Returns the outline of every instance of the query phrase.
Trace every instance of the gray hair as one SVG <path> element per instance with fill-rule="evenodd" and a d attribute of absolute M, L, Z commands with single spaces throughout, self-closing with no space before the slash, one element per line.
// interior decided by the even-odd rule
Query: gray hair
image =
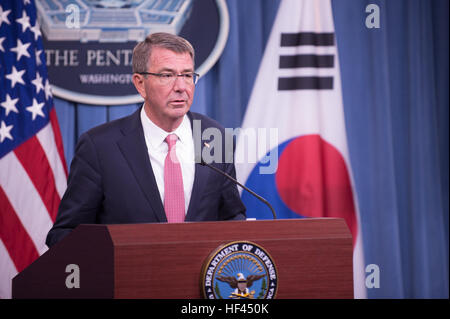
<path fill-rule="evenodd" d="M 185 39 L 179 36 L 167 33 L 159 32 L 161 33 L 155 33 L 148 35 L 144 41 L 138 43 L 135 47 L 133 51 L 132 62 L 132 69 L 133 73 L 145 72 L 147 71 L 148 63 L 151 53 L 152 48 L 153 46 L 167 49 L 174 52 L 179 53 L 189 53 L 194 63 L 195 53 L 193 46 Z"/>

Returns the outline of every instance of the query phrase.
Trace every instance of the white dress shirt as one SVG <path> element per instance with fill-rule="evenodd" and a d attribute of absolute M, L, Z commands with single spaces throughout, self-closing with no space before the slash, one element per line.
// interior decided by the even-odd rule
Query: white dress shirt
<path fill-rule="evenodd" d="M 162 202 L 164 203 L 164 164 L 168 151 L 168 146 L 164 139 L 170 134 L 173 133 L 177 135 L 179 139 L 176 143 L 176 154 L 181 166 L 183 182 L 185 205 L 185 213 L 187 213 L 193 186 L 195 171 L 195 156 L 191 125 L 189 118 L 185 115 L 179 127 L 174 132 L 167 132 L 159 127 L 150 120 L 142 107 L 141 112 L 141 119 L 146 143 L 150 160 Z"/>

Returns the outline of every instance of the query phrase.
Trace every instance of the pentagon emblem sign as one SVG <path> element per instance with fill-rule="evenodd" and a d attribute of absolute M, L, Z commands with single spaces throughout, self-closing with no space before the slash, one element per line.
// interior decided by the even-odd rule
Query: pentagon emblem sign
<path fill-rule="evenodd" d="M 276 296 L 277 286 L 277 272 L 276 267 L 270 255 L 260 246 L 252 242 L 242 241 L 238 242 L 232 242 L 221 246 L 211 253 L 204 263 L 201 278 L 203 297 L 210 299 L 272 299 Z"/>
<path fill-rule="evenodd" d="M 195 70 L 202 76 L 208 72 L 220 57 L 227 41 L 229 28 L 229 16 L 225 0 L 205 0 L 201 1 L 187 0 L 36 0 L 38 18 L 45 49 L 41 54 L 47 65 L 49 79 L 55 96 L 79 103 L 101 105 L 119 105 L 143 102 L 132 83 L 132 51 L 137 42 L 144 40 L 149 33 L 166 32 L 180 35 L 190 41 L 195 49 Z"/>

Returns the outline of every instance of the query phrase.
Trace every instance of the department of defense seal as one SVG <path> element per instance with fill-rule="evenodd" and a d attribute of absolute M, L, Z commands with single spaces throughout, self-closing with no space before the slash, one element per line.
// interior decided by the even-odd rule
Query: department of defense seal
<path fill-rule="evenodd" d="M 252 242 L 244 241 L 227 243 L 219 247 L 214 251 L 210 255 L 205 261 L 201 274 L 202 291 L 205 298 L 212 299 L 272 299 L 276 296 L 277 286 L 277 272 L 275 264 L 269 254 L 260 246 Z"/>

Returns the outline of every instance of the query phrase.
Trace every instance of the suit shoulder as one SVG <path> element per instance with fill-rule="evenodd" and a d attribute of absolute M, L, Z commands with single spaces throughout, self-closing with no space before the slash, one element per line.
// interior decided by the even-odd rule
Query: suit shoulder
<path fill-rule="evenodd" d="M 193 121 L 198 120 L 200 120 L 202 125 L 201 124 L 202 128 L 213 127 L 220 129 L 222 132 L 225 128 L 220 123 L 213 119 L 205 115 L 199 113 L 193 112 L 189 112 L 191 117 Z"/>
<path fill-rule="evenodd" d="M 123 131 L 134 124 L 139 124 L 135 122 L 139 119 L 139 112 L 137 111 L 132 114 L 109 122 L 99 125 L 88 130 L 82 135 L 88 135 L 91 139 L 96 140 L 102 139 L 106 137 L 109 139 L 111 138 L 123 136 Z"/>

